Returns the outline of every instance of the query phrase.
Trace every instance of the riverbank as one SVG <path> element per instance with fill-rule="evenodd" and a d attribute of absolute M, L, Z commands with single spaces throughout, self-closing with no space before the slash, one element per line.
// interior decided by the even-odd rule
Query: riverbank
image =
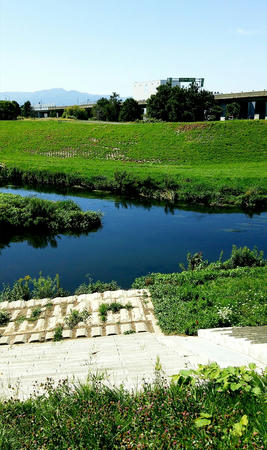
<path fill-rule="evenodd" d="M 72 121 L 67 122 L 54 120 L 16 121 L 1 122 L 0 183 L 27 184 L 33 186 L 76 187 L 87 190 L 96 190 L 168 201 L 173 203 L 198 204 L 221 207 L 239 207 L 247 209 L 265 209 L 267 205 L 267 123 L 263 121 L 238 121 L 177 124 L 173 123 L 139 124 L 125 124 L 121 126 L 110 124 L 83 123 Z"/>

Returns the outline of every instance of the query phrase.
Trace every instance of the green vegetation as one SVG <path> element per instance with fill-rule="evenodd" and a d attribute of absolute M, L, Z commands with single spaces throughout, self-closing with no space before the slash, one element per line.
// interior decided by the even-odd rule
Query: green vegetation
<path fill-rule="evenodd" d="M 104 303 L 100 304 L 98 312 L 102 322 L 105 322 L 107 319 L 107 315 L 108 311 L 113 311 L 111 312 L 116 313 L 118 312 L 122 309 L 124 309 L 124 308 L 128 310 L 132 309 L 132 305 L 129 303 L 128 303 L 125 305 L 122 304 L 118 302 L 113 302 L 109 304 Z"/>
<path fill-rule="evenodd" d="M 16 120 L 21 111 L 19 105 L 16 101 L 5 101 L 1 100 L 0 103 L 0 120 Z"/>
<path fill-rule="evenodd" d="M 4 285 L 2 290 L 0 293 L 0 302 L 5 301 L 28 300 L 32 298 L 40 299 L 45 298 L 49 298 L 62 297 L 68 295 L 68 292 L 61 288 L 60 284 L 59 275 L 57 274 L 53 280 L 50 276 L 44 277 L 41 272 L 38 278 L 32 278 L 28 275 L 14 282 L 13 286 L 8 285 Z M 47 303 L 47 307 L 52 304 Z"/>
<path fill-rule="evenodd" d="M 165 121 L 174 122 L 182 121 L 185 122 L 204 121 L 209 116 L 214 114 L 214 107 L 218 111 L 218 106 L 216 105 L 213 93 L 199 88 L 196 84 L 192 84 L 187 88 L 176 86 L 172 87 L 170 83 L 157 87 L 157 93 L 149 98 L 147 102 L 147 113 L 149 117 Z"/>
<path fill-rule="evenodd" d="M 0 292 L 0 301 L 10 301 L 36 299 L 62 297 L 70 295 L 71 294 L 60 286 L 60 281 L 58 273 L 53 280 L 50 276 L 44 277 L 40 271 L 39 278 L 32 278 L 28 275 L 15 281 L 12 286 L 5 284 Z M 113 291 L 121 288 L 115 281 L 105 282 L 98 281 L 94 282 L 90 278 L 89 284 L 84 283 L 75 290 L 74 295 L 89 294 L 97 292 Z M 51 307 L 53 303 L 47 303 L 46 307 Z"/>
<path fill-rule="evenodd" d="M 63 327 L 62 325 L 58 325 L 55 329 L 53 340 L 56 342 L 62 340 L 63 338 Z"/>
<path fill-rule="evenodd" d="M 89 282 L 88 284 L 84 283 L 79 286 L 75 291 L 75 295 L 87 294 L 91 294 L 97 292 L 104 293 L 102 292 L 109 291 L 114 291 L 120 289 L 120 287 L 117 283 L 117 282 L 112 280 L 111 282 L 102 282 L 98 279 L 95 283 L 91 278 L 89 278 Z"/>
<path fill-rule="evenodd" d="M 10 318 L 10 313 L 4 310 L 1 310 L 0 313 L 0 326 L 5 326 L 8 322 L 9 324 Z"/>
<path fill-rule="evenodd" d="M 90 316 L 90 314 L 87 309 L 84 309 L 84 310 L 80 312 L 74 309 L 64 318 L 66 325 L 71 329 L 72 329 L 80 322 L 86 322 Z"/>
<path fill-rule="evenodd" d="M 70 200 L 54 202 L 33 197 L 22 197 L 18 195 L 10 194 L 0 194 L 0 227 L 16 230 L 46 231 L 50 233 L 79 232 L 86 232 L 101 225 L 101 213 L 90 211 L 83 212 L 80 207 Z"/>
<path fill-rule="evenodd" d="M 66 108 L 65 109 L 62 116 L 63 118 L 67 118 L 83 120 L 87 120 L 89 116 L 87 115 L 90 114 L 90 110 L 86 110 L 76 105 L 72 106 L 70 106 Z M 51 118 L 51 114 L 50 112 L 50 116 Z"/>
<path fill-rule="evenodd" d="M 226 118 L 238 119 L 240 115 L 240 104 L 236 102 L 232 102 L 232 103 L 226 105 Z"/>
<path fill-rule="evenodd" d="M 0 164 L 0 183 L 7 183 L 37 185 L 54 185 L 59 187 L 78 186 L 87 189 L 107 190 L 121 194 L 147 197 L 185 203 L 250 208 L 265 208 L 267 204 L 267 154 L 267 121 L 241 121 L 186 123 L 148 123 L 114 124 L 83 123 L 78 121 L 36 120 L 28 121 L 0 122 L 0 143 L 1 147 Z"/>
<path fill-rule="evenodd" d="M 167 449 L 171 448 L 196 449 L 264 448 L 266 441 L 266 418 L 265 413 L 266 373 L 258 374 L 252 364 L 249 368 L 230 368 L 221 369 L 214 364 L 200 367 L 196 372 L 183 371 L 169 384 L 159 369 L 158 361 L 154 384 L 145 384 L 140 392 L 128 392 L 122 387 L 118 389 L 105 386 L 98 376 L 92 376 L 87 384 L 71 385 L 67 380 L 63 381 L 55 388 L 48 379 L 43 395 L 36 395 L 24 401 L 12 399 L 0 403 L 0 447 L 4 449 L 39 448 L 64 448 L 116 449 L 136 448 Z"/>
<path fill-rule="evenodd" d="M 152 298 L 156 317 L 163 332 L 167 334 L 187 334 L 192 335 L 197 334 L 198 329 L 233 326 L 254 326 L 267 324 L 267 289 L 265 280 L 267 276 L 267 266 L 262 253 L 256 250 L 252 251 L 246 248 L 240 249 L 234 247 L 230 259 L 224 262 L 220 261 L 209 264 L 198 254 L 189 257 L 189 269 L 181 273 L 165 274 L 154 274 L 136 279 L 133 284 L 133 288 L 149 288 Z"/>

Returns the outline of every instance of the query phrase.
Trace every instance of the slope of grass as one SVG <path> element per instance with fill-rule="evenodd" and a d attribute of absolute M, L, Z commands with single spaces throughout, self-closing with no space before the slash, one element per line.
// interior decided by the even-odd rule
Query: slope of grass
<path fill-rule="evenodd" d="M 72 184 L 88 184 L 88 188 L 107 189 L 119 192 L 124 190 L 114 182 L 114 172 L 125 172 L 136 185 L 134 191 L 125 186 L 125 192 L 155 197 L 155 191 L 165 192 L 165 198 L 195 203 L 222 204 L 245 206 L 254 206 L 257 202 L 266 206 L 267 190 L 267 121 L 238 121 L 182 124 L 172 123 L 141 124 L 137 123 L 125 124 L 109 124 L 72 121 L 42 120 L 0 122 L 0 162 L 10 168 L 20 169 L 24 172 L 44 172 L 51 175 L 62 174 L 66 177 L 76 177 Z M 102 183 L 96 183 L 95 178 L 102 179 Z M 172 191 L 172 195 L 166 196 L 166 191 Z M 152 181 L 152 186 L 147 186 Z"/>
<path fill-rule="evenodd" d="M 220 449 L 245 448 L 258 449 L 263 448 L 266 441 L 266 408 L 264 396 L 266 389 L 266 374 L 257 374 L 253 368 L 235 369 L 231 367 L 221 370 L 214 364 L 200 369 L 206 380 L 194 385 L 188 381 L 193 379 L 182 375 L 171 385 L 157 372 L 154 384 L 145 384 L 142 391 L 129 393 L 122 388 L 105 387 L 97 377 L 90 383 L 74 386 L 64 380 L 56 389 L 49 378 L 45 386 L 45 395 L 32 397 L 24 401 L 12 399 L 7 401 L 0 402 L 0 449 L 7 449 L 149 449 Z M 215 377 L 207 376 L 211 372 Z"/>
<path fill-rule="evenodd" d="M 198 329 L 233 326 L 254 326 L 267 324 L 267 288 L 265 280 L 267 279 L 267 262 L 263 257 L 263 252 L 258 252 L 256 248 L 252 251 L 246 247 L 237 249 L 234 245 L 230 259 L 224 262 L 219 261 L 210 264 L 202 260 L 201 253 L 189 258 L 189 269 L 179 273 L 166 274 L 154 273 L 136 279 L 132 288 L 149 288 L 155 312 L 159 325 L 165 334 L 187 334 L 192 335 L 197 334 Z M 195 263 L 195 268 L 191 263 Z"/>

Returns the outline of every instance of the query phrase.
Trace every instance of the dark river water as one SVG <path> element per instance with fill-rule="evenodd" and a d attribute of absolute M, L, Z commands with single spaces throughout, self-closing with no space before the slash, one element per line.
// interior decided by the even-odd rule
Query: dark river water
<path fill-rule="evenodd" d="M 144 204 L 113 197 L 97 197 L 91 194 L 60 194 L 39 192 L 32 190 L 1 187 L 0 192 L 8 192 L 27 196 L 32 195 L 51 200 L 72 199 L 84 209 L 101 210 L 104 214 L 102 228 L 88 234 L 79 236 L 60 235 L 49 239 L 43 236 L 4 236 L 1 232 L 0 241 L 0 282 L 10 283 L 26 275 L 37 276 L 40 271 L 45 275 L 59 274 L 64 288 L 72 290 L 85 281 L 88 275 L 95 280 L 108 281 L 115 280 L 124 288 L 129 288 L 136 277 L 153 272 L 171 272 L 179 270 L 179 263 L 185 263 L 187 253 L 202 251 L 206 260 L 217 260 L 222 249 L 224 253 L 224 259 L 228 258 L 233 244 L 252 247 L 256 246 L 267 254 L 267 213 L 250 215 L 240 212 L 215 212 L 203 209 L 193 210 L 177 208 L 171 209 L 159 204 Z"/>

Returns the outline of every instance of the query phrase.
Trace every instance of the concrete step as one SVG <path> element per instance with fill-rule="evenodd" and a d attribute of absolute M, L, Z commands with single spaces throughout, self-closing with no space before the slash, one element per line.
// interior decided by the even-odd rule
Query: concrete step
<path fill-rule="evenodd" d="M 209 342 L 219 345 L 227 349 L 231 349 L 242 354 L 247 355 L 264 365 L 267 365 L 267 326 L 260 326 L 258 327 L 233 327 L 209 329 L 202 329 L 198 331 L 198 336 Z"/>

